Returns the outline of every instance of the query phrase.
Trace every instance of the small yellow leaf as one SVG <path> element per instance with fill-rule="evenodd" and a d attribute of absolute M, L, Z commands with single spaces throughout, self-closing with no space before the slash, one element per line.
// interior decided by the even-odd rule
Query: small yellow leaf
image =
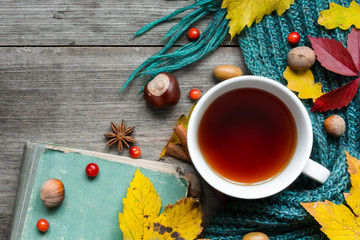
<path fill-rule="evenodd" d="M 147 230 L 148 230 L 149 222 L 158 217 L 161 207 L 161 199 L 150 180 L 146 177 L 137 169 L 132 182 L 130 182 L 130 186 L 127 192 L 126 198 L 123 199 L 123 213 L 119 213 L 119 218 L 120 228 L 123 233 L 123 240 L 132 239 L 137 240 L 142 238 Z"/>
<path fill-rule="evenodd" d="M 245 26 L 250 27 L 255 20 L 258 24 L 265 15 L 271 14 L 275 9 L 280 17 L 286 10 L 290 8 L 290 5 L 294 3 L 294 0 L 239 0 L 224 0 L 222 4 L 222 8 L 227 8 L 227 14 L 226 19 L 230 19 L 229 27 L 230 27 L 229 32 L 232 38 L 237 34 L 241 32 Z"/>
<path fill-rule="evenodd" d="M 177 144 L 181 144 L 181 142 L 179 138 L 178 137 L 175 132 L 174 132 L 168 141 L 168 142 L 165 146 L 160 155 L 159 158 L 162 158 L 166 153 L 166 149 L 168 144 L 171 143 Z M 177 125 L 178 124 L 182 123 L 183 124 L 185 128 L 187 128 L 190 117 L 193 110 L 195 106 L 195 104 L 194 104 L 191 109 L 190 112 L 187 117 L 185 115 L 181 115 L 177 121 Z"/>
<path fill-rule="evenodd" d="M 170 204 L 164 208 L 164 210 L 162 214 L 150 224 L 150 228 L 146 236 L 145 234 L 145 239 L 150 239 L 154 240 L 161 239 L 195 239 L 201 233 L 203 228 L 201 227 L 202 219 L 202 212 L 200 202 L 192 198 L 183 198 L 173 205 Z"/>
<path fill-rule="evenodd" d="M 351 240 L 360 239 L 360 221 L 359 217 L 360 203 L 360 161 L 357 159 L 349 155 L 349 153 L 345 152 L 347 157 L 348 165 L 348 171 L 350 175 L 352 186 L 348 194 L 344 194 L 347 202 L 348 206 L 344 205 L 345 204 L 338 205 L 326 200 L 324 202 L 302 203 L 301 204 L 315 219 L 322 226 L 321 230 L 332 240 Z"/>
<path fill-rule="evenodd" d="M 328 10 L 324 10 L 320 12 L 318 20 L 318 23 L 328 29 L 332 29 L 338 27 L 344 30 L 349 29 L 353 24 L 356 28 L 360 29 L 360 6 L 354 1 L 352 1 L 349 6 L 348 8 L 339 5 L 335 3 L 331 2 Z"/>
<path fill-rule="evenodd" d="M 312 98 L 314 102 L 316 98 L 320 97 L 323 93 L 321 89 L 323 85 L 319 82 L 315 84 L 314 82 L 314 78 L 312 73 L 311 70 L 301 71 L 295 71 L 293 70 L 289 67 L 287 67 L 283 74 L 284 78 L 288 81 L 288 83 L 287 87 L 291 90 L 299 93 L 298 97 L 302 99 L 307 99 Z"/>

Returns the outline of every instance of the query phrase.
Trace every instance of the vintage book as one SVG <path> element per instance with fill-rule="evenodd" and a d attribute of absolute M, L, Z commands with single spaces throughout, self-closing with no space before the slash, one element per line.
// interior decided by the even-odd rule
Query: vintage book
<path fill-rule="evenodd" d="M 122 211 L 122 200 L 126 195 L 127 190 L 137 168 L 152 181 L 157 192 L 161 196 L 163 209 L 169 203 L 173 204 L 179 199 L 186 195 L 188 183 L 180 176 L 178 168 L 174 165 L 153 161 L 135 159 L 107 154 L 58 146 L 50 144 L 42 144 L 28 143 L 25 147 L 22 167 L 11 231 L 11 240 L 54 239 L 71 239 L 110 239 L 122 239 L 122 233 L 119 228 L 118 213 Z M 44 181 L 50 178 L 57 178 L 63 182 L 65 187 L 65 199 L 60 206 L 49 208 L 44 205 L 40 197 L 40 187 Z M 85 172 L 85 167 L 91 162 L 96 163 L 100 169 L 99 174 L 93 178 L 88 177 Z M 49 230 L 44 233 L 40 232 L 35 225 L 40 218 L 46 218 L 50 224 Z"/>

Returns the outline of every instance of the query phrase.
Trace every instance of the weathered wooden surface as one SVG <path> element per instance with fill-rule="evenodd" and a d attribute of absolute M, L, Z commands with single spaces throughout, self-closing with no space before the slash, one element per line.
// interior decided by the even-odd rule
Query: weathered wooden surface
<path fill-rule="evenodd" d="M 4 0 L 0 5 L 0 234 L 0 239 L 8 239 L 20 171 L 24 142 L 49 142 L 96 151 L 118 154 L 116 148 L 108 148 L 103 133 L 110 130 L 109 121 L 120 122 L 123 118 L 130 125 L 137 126 L 133 135 L 137 140 L 137 144 L 142 150 L 142 158 L 156 161 L 172 132 L 172 128 L 180 114 L 187 114 L 194 102 L 188 98 L 188 93 L 192 87 L 197 87 L 204 93 L 218 82 L 211 75 L 212 68 L 220 64 L 235 64 L 245 69 L 240 49 L 235 45 L 222 46 L 212 54 L 198 62 L 175 72 L 181 87 L 181 100 L 174 108 L 163 110 L 155 110 L 148 107 L 138 92 L 144 82 L 138 81 L 133 83 L 119 96 L 118 91 L 133 70 L 147 58 L 161 49 L 159 45 L 161 37 L 171 25 L 171 23 L 160 26 L 140 38 L 130 41 L 132 34 L 142 25 L 194 1 L 152 1 L 148 0 L 138 1 L 65 1 L 54 1 L 50 2 Z M 167 157 L 164 161 L 175 163 L 190 170 L 187 164 Z M 210 212 L 213 199 L 204 199 Z M 199 27 L 205 27 L 207 21 L 202 21 Z M 182 39 L 179 44 L 188 43 L 187 39 Z M 53 18 L 56 13 L 64 15 Z M 211 197 L 212 191 L 206 188 Z M 128 155 L 125 150 L 122 155 Z"/>
<path fill-rule="evenodd" d="M 174 25 L 181 17 L 192 11 L 184 12 L 174 19 L 170 21 L 157 26 L 156 30 L 148 32 L 142 38 L 130 39 L 136 31 L 148 23 L 167 15 L 172 11 L 191 4 L 196 1 L 190 0 L 156 0 L 158 1 L 148 0 L 135 1 L 127 0 L 113 0 L 101 1 L 97 0 L 89 1 L 70 0 L 70 1 L 57 0 L 45 2 L 37 0 L 5 0 L 0 3 L 0 46 L 17 46 L 28 45 L 49 46 L 68 45 L 72 46 L 77 45 L 96 45 L 100 46 L 109 45 L 116 45 L 120 46 L 131 45 L 147 45 L 157 46 L 161 44 L 161 39 L 170 27 Z M 200 30 L 204 30 L 215 14 L 210 14 L 199 21 L 196 25 Z M 189 42 L 186 38 L 179 40 L 178 44 L 183 44 Z M 229 44 L 229 41 L 225 41 L 224 44 Z M 237 44 L 233 41 L 232 45 Z"/>

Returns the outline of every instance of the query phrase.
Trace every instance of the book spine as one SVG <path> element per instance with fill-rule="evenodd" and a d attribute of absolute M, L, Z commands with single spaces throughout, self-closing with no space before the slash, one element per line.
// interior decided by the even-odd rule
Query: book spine
<path fill-rule="evenodd" d="M 29 143 L 27 142 L 24 147 L 24 151 L 21 169 L 20 178 L 17 191 L 16 201 L 13 214 L 13 219 L 12 221 L 10 239 L 15 240 L 21 239 L 21 237 L 27 212 L 30 196 L 31 198 L 31 192 L 34 181 L 36 174 L 37 168 L 39 161 L 41 152 L 45 149 L 44 145 L 40 145 L 33 143 Z"/>

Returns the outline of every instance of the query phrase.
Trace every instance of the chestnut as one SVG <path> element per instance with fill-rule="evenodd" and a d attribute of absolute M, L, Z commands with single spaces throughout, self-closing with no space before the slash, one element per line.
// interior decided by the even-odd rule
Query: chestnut
<path fill-rule="evenodd" d="M 147 103 L 151 106 L 157 108 L 163 108 L 172 106 L 176 105 L 180 98 L 180 91 L 179 84 L 175 76 L 169 73 L 164 72 L 157 75 L 150 81 L 146 85 L 144 91 L 144 98 Z"/>

